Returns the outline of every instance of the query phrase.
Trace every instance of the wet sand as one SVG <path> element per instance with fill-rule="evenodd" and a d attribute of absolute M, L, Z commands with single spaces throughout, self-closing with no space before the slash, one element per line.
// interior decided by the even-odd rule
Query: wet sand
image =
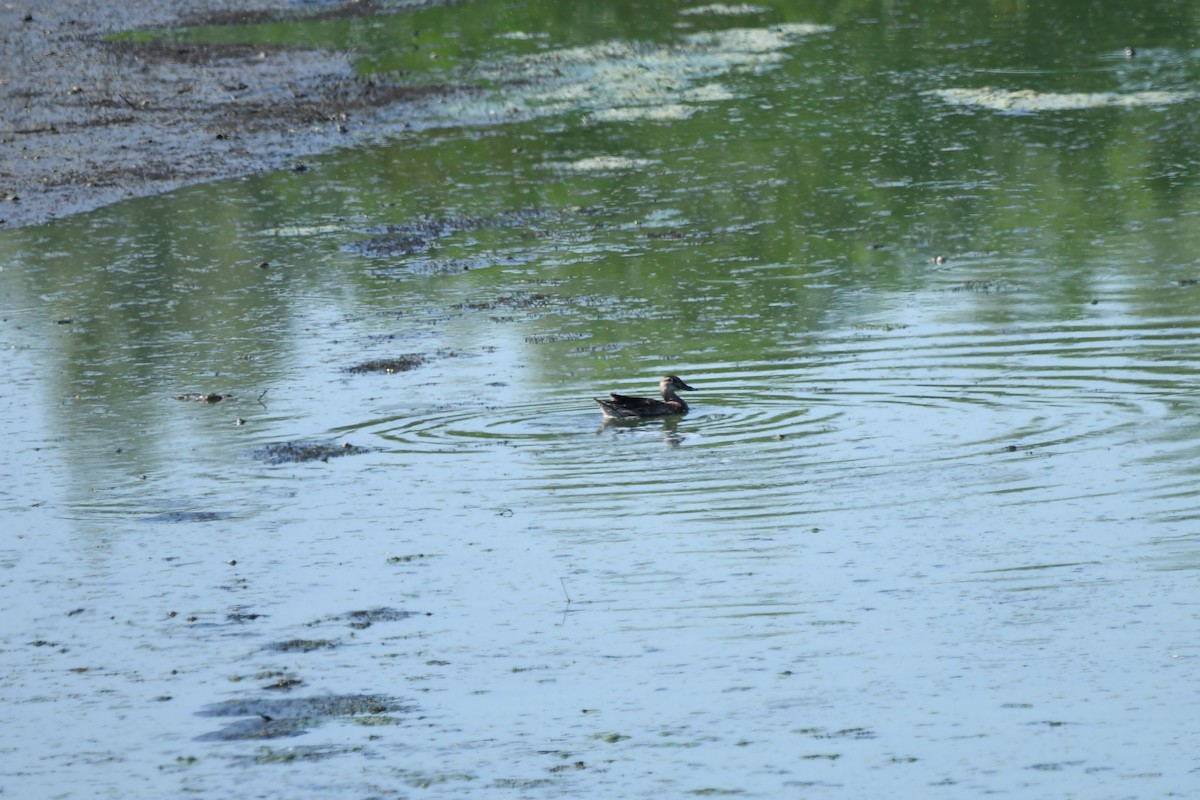
<path fill-rule="evenodd" d="M 112 32 L 167 26 L 248 22 L 300 14 L 298 7 L 283 7 L 279 0 L 141 0 L 95 6 L 82 0 L 50 0 L 44 3 L 0 7 L 0 117 L 0 230 L 40 223 L 125 199 L 164 192 L 187 184 L 297 165 L 305 157 L 352 143 L 382 117 L 397 114 L 404 102 L 429 92 L 371 83 L 355 77 L 348 54 L 295 48 L 116 42 L 104 40 Z M 359 16 L 380 13 L 374 2 L 352 2 L 324 8 L 322 16 Z"/>

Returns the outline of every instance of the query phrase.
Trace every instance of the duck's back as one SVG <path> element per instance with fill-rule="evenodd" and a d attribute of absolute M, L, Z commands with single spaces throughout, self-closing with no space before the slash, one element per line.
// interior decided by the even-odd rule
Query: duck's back
<path fill-rule="evenodd" d="M 650 398 L 634 397 L 611 393 L 611 400 L 595 399 L 607 416 L 626 418 L 661 416 L 686 413 L 688 408 L 685 402 L 681 399 L 666 401 Z"/>

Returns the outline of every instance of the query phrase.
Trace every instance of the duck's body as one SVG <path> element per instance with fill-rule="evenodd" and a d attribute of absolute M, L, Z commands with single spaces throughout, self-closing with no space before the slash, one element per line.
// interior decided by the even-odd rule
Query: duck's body
<path fill-rule="evenodd" d="M 612 393 L 609 399 L 595 399 L 605 417 L 617 419 L 631 419 L 686 414 L 689 408 L 686 402 L 676 394 L 678 390 L 695 390 L 676 376 L 668 374 L 659 381 L 659 389 L 663 399 L 633 397 Z"/>

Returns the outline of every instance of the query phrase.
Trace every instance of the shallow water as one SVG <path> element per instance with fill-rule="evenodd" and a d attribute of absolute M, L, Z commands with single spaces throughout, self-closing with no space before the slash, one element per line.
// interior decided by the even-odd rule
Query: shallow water
<path fill-rule="evenodd" d="M 680 9 L 674 5 L 449 7 L 374 20 L 191 33 L 356 44 L 365 66 L 468 87 L 456 101 L 398 120 L 374 146 L 332 154 L 296 171 L 194 188 L 0 236 L 5 383 L 0 408 L 9 446 L 0 480 L 4 701 L 0 789 L 14 796 L 628 796 L 700 794 L 863 796 L 1186 796 L 1195 785 L 1196 569 L 1200 567 L 1198 237 L 1194 21 L 1163 8 L 1078 15 L 1081 4 L 1062 2 L 1011 15 L 777 7 Z M 590 398 L 611 391 L 647 394 L 666 371 L 696 386 L 686 418 L 604 426 Z M 398 359 L 398 372 L 356 371 L 374 359 Z"/>

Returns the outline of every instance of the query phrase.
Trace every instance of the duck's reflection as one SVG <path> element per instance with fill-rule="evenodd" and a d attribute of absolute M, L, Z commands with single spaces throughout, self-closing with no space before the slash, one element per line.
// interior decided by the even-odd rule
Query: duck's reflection
<path fill-rule="evenodd" d="M 677 429 L 681 420 L 680 414 L 668 417 L 648 418 L 618 418 L 604 417 L 597 431 L 597 435 L 609 432 L 619 435 L 648 435 L 658 430 L 665 444 L 672 447 L 677 446 L 683 441 L 684 437 Z"/>

